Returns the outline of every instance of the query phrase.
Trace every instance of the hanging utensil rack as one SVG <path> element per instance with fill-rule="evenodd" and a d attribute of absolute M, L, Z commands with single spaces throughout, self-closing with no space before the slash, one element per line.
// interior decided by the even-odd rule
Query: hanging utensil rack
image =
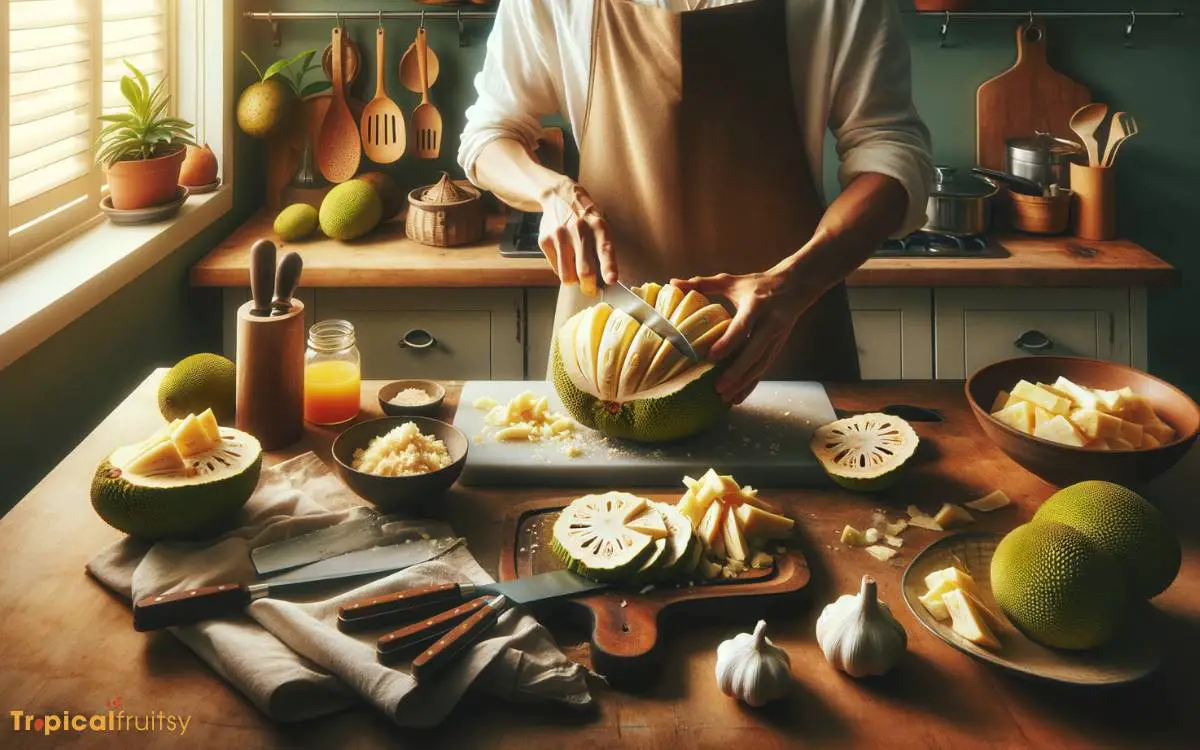
<path fill-rule="evenodd" d="M 942 47 L 946 47 L 952 20 L 1028 20 L 1030 24 L 1039 19 L 1117 19 L 1125 21 L 1124 38 L 1126 47 L 1132 46 L 1132 40 L 1138 20 L 1146 18 L 1165 19 L 1182 19 L 1185 13 L 1180 9 L 1170 10 L 1140 11 L 1132 8 L 1126 11 L 1014 11 L 902 11 L 906 14 L 942 19 L 940 34 Z"/>
<path fill-rule="evenodd" d="M 271 26 L 272 44 L 277 47 L 281 45 L 280 21 L 307 21 L 320 20 L 341 22 L 349 20 L 360 20 L 381 22 L 385 20 L 419 20 L 423 25 L 425 21 L 456 21 L 458 26 L 459 47 L 466 46 L 465 20 L 490 20 L 495 18 L 496 10 L 465 10 L 459 9 L 454 11 L 426 11 L 422 10 L 396 11 L 248 11 L 243 14 L 244 19 L 268 22 Z"/>

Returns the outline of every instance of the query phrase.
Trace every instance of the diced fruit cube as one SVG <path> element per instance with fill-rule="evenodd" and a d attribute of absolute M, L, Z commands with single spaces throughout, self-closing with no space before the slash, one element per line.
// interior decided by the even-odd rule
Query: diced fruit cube
<path fill-rule="evenodd" d="M 1073 397 L 1068 393 L 1060 389 L 1053 385 L 1041 382 L 1036 382 L 1037 387 L 1065 399 L 1075 406 Z"/>
<path fill-rule="evenodd" d="M 934 618 L 940 621 L 944 621 L 949 619 L 949 613 L 940 596 L 931 596 L 932 592 L 928 592 L 918 598 Z"/>
<path fill-rule="evenodd" d="M 1094 409 L 1079 409 L 1072 412 L 1068 418 L 1081 434 L 1090 440 L 1122 437 L 1122 419 Z"/>
<path fill-rule="evenodd" d="M 932 531 L 943 531 L 942 526 L 932 517 L 924 515 L 917 515 L 910 518 L 908 525 Z"/>
<path fill-rule="evenodd" d="M 1152 433 L 1147 432 L 1143 434 L 1142 442 L 1139 447 L 1145 449 L 1158 447 L 1162 444 Z"/>
<path fill-rule="evenodd" d="M 715 551 L 718 546 L 724 551 L 723 530 L 724 519 L 727 508 L 723 503 L 711 502 L 701 522 L 697 527 L 697 532 L 701 539 L 707 547 Z"/>
<path fill-rule="evenodd" d="M 1062 415 L 1069 413 L 1072 401 L 1022 379 L 1014 388 L 1012 392 L 1013 396 L 1045 409 L 1053 414 Z"/>
<path fill-rule="evenodd" d="M 220 443 L 221 438 L 219 430 L 219 426 L 211 407 L 197 415 L 197 420 L 207 435 L 214 446 Z"/>
<path fill-rule="evenodd" d="M 867 547 L 865 551 L 873 557 L 881 562 L 886 562 L 892 559 L 898 554 L 896 550 L 890 547 L 876 545 Z"/>
<path fill-rule="evenodd" d="M 863 533 L 850 525 L 846 525 L 843 530 L 840 539 L 841 543 L 851 546 L 868 546 L 868 543 Z"/>
<path fill-rule="evenodd" d="M 1110 438 L 1108 441 L 1109 450 L 1120 450 L 1122 451 L 1133 450 L 1138 447 L 1119 437 L 1117 438 Z"/>
<path fill-rule="evenodd" d="M 189 414 L 174 430 L 171 435 L 171 440 L 178 449 L 180 454 L 185 458 L 209 451 L 217 447 L 219 441 L 211 437 L 209 433 L 202 425 L 200 421 L 195 415 Z"/>
<path fill-rule="evenodd" d="M 1057 415 L 1051 420 L 1045 423 L 1034 432 L 1034 436 L 1043 439 L 1069 446 L 1080 447 L 1084 446 L 1084 440 L 1067 418 L 1061 415 Z"/>
<path fill-rule="evenodd" d="M 1154 419 L 1146 422 L 1143 426 L 1143 439 L 1146 434 L 1150 435 L 1161 444 L 1170 442 L 1175 438 L 1175 433 L 1174 429 L 1156 417 Z"/>
<path fill-rule="evenodd" d="M 1007 406 L 1011 394 L 1005 390 L 1000 390 L 997 395 L 989 411 L 991 414 L 1001 410 Z"/>
<path fill-rule="evenodd" d="M 735 513 L 738 522 L 743 532 L 748 540 L 780 539 L 788 537 L 791 533 L 794 523 L 792 519 L 770 512 L 749 504 L 742 504 L 736 508 Z"/>
<path fill-rule="evenodd" d="M 1057 391 L 1069 396 L 1077 407 L 1087 409 L 1095 409 L 1098 401 L 1094 393 L 1089 389 L 1074 383 L 1065 377 L 1060 376 L 1055 382 L 1054 386 Z"/>
<path fill-rule="evenodd" d="M 713 502 L 712 496 L 700 497 L 694 487 L 686 492 L 676 506 L 679 511 L 689 520 L 694 528 L 699 528 L 704 519 L 706 514 Z"/>
<path fill-rule="evenodd" d="M 1150 421 L 1158 419 L 1158 418 L 1148 399 L 1140 395 L 1134 395 L 1125 399 L 1125 404 L 1121 415 L 1123 419 L 1143 425 Z"/>
<path fill-rule="evenodd" d="M 187 466 L 177 446 L 172 440 L 162 439 L 157 443 L 147 446 L 131 460 L 120 468 L 129 473 L 146 476 L 162 473 L 176 474 L 183 471 Z"/>
<path fill-rule="evenodd" d="M 1043 424 L 1051 420 L 1055 416 L 1045 409 L 1036 405 L 1033 407 L 1034 413 L 1034 431 Z"/>
<path fill-rule="evenodd" d="M 976 500 L 965 503 L 968 508 L 979 511 L 988 512 L 1011 505 L 1011 499 L 1001 490 L 997 489 L 985 496 Z"/>
<path fill-rule="evenodd" d="M 1132 392 L 1125 393 L 1124 391 L 1112 390 L 1092 389 L 1098 401 L 1098 408 L 1102 409 L 1110 413 L 1118 412 L 1125 408 L 1127 395 L 1132 396 Z"/>
<path fill-rule="evenodd" d="M 974 519 L 970 512 L 956 504 L 945 503 L 934 517 L 934 520 L 944 529 L 948 529 L 973 523 Z"/>
<path fill-rule="evenodd" d="M 961 636 L 974 644 L 993 650 L 1000 650 L 1000 644 L 998 640 L 984 621 L 983 617 L 972 600 L 959 590 L 955 590 L 944 593 L 942 601 L 950 615 L 952 623 L 952 629 Z"/>
<path fill-rule="evenodd" d="M 1144 429 L 1141 424 L 1130 421 L 1124 419 L 1120 419 L 1120 437 L 1131 444 L 1136 448 L 1141 446 L 1144 438 Z"/>
<path fill-rule="evenodd" d="M 969 574 L 959 568 L 953 566 L 935 571 L 927 575 L 924 580 L 927 587 L 930 591 L 937 591 L 939 596 L 946 591 L 959 588 L 969 590 L 973 592 L 977 591 L 975 582 Z"/>
<path fill-rule="evenodd" d="M 997 420 L 1025 434 L 1033 434 L 1035 423 L 1034 405 L 1025 401 L 1020 401 L 991 415 Z"/>
<path fill-rule="evenodd" d="M 746 540 L 738 523 L 734 513 L 729 512 L 725 513 L 724 531 L 725 550 L 728 558 L 732 560 L 745 561 L 749 555 Z"/>

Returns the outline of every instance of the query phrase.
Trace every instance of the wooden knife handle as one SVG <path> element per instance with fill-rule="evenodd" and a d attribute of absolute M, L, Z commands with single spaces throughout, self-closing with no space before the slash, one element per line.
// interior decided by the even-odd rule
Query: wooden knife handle
<path fill-rule="evenodd" d="M 146 597 L 133 604 L 133 618 L 135 630 L 141 632 L 151 631 L 173 626 L 192 624 L 200 621 L 238 613 L 251 602 L 251 591 L 246 585 L 230 583 Z"/>
<path fill-rule="evenodd" d="M 413 677 L 419 681 L 430 677 L 453 661 L 455 657 L 479 639 L 497 619 L 506 602 L 506 598 L 498 595 L 473 615 L 455 627 L 412 661 Z"/>
<path fill-rule="evenodd" d="M 407 619 L 416 619 L 441 610 L 462 601 L 462 593 L 458 583 L 447 583 L 402 591 L 391 594 L 356 601 L 338 608 L 338 628 L 343 632 L 351 632 L 394 623 Z"/>
<path fill-rule="evenodd" d="M 476 613 L 490 603 L 492 597 L 484 596 L 404 627 L 383 636 L 377 641 L 377 658 L 382 663 L 389 663 L 413 652 L 418 645 L 422 650 L 439 637 Z"/>
<path fill-rule="evenodd" d="M 260 239 L 253 244 L 250 249 L 250 277 L 251 295 L 254 303 L 252 313 L 256 315 L 265 316 L 269 315 L 271 308 L 271 301 L 276 274 L 276 247 L 270 240 Z"/>

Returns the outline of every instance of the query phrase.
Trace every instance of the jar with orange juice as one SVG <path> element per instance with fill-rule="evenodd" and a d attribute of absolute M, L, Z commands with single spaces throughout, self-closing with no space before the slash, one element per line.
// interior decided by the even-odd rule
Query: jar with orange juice
<path fill-rule="evenodd" d="M 361 383 L 361 360 L 353 325 L 346 320 L 328 320 L 316 323 L 309 329 L 304 372 L 304 417 L 306 421 L 320 425 L 338 424 L 354 419 L 359 414 Z"/>

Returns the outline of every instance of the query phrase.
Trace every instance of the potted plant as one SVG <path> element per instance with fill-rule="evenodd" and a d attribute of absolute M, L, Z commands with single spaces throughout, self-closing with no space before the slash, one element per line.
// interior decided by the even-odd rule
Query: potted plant
<path fill-rule="evenodd" d="M 152 89 L 145 75 L 129 63 L 124 63 L 133 75 L 122 76 L 119 89 L 128 103 L 128 112 L 104 115 L 99 118 L 107 124 L 98 136 L 96 161 L 105 171 L 113 208 L 117 210 L 133 210 L 166 204 L 175 199 L 178 192 L 178 182 L 186 145 L 196 145 L 190 134 L 192 124 L 170 115 L 167 111 L 170 99 L 165 86 L 165 77 Z"/>

